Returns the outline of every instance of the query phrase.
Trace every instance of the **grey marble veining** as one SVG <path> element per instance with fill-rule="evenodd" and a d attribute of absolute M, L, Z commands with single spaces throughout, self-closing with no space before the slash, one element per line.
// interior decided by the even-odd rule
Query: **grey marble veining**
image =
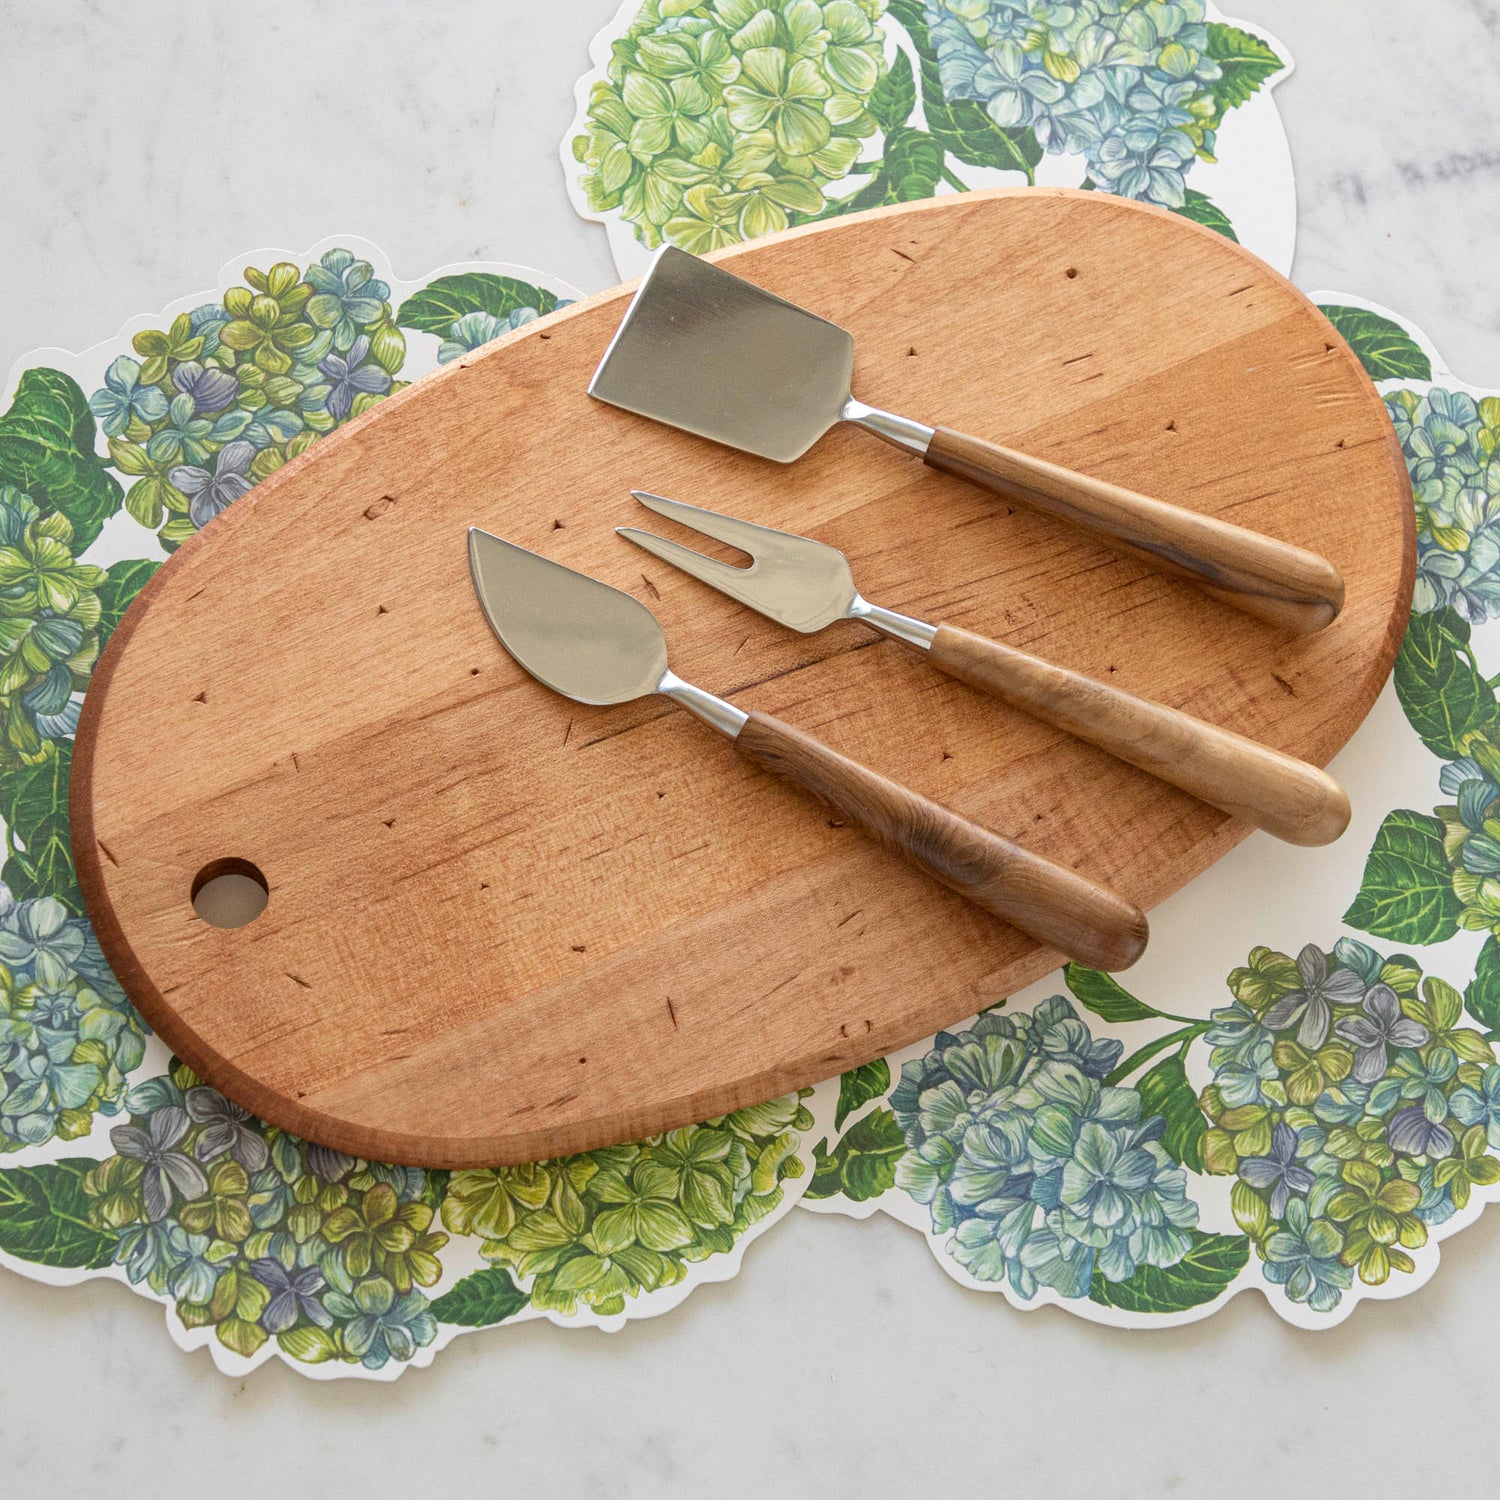
<path fill-rule="evenodd" d="M 925 1496 L 985 1489 L 1017 1494 L 1253 1497 L 1482 1489 L 1499 1321 L 1500 1220 L 1493 1213 L 1446 1247 L 1434 1283 L 1395 1304 L 1366 1303 L 1337 1330 L 1301 1335 L 1248 1296 L 1202 1325 L 1151 1335 L 1100 1329 L 1054 1311 L 1025 1316 L 950 1283 L 918 1237 L 889 1222 L 854 1223 L 797 1213 L 751 1250 L 738 1280 L 698 1291 L 679 1312 L 612 1337 L 534 1325 L 466 1339 L 394 1386 L 316 1385 L 275 1364 L 238 1383 L 171 1345 L 157 1308 L 106 1283 L 59 1291 L 0 1274 L 0 1493 L 110 1496 L 413 1493 L 439 1483 L 452 1493 Z M 591 289 L 614 279 L 602 234 L 573 218 L 555 158 L 590 38 L 616 0 L 475 0 L 471 3 L 87 4 L 72 0 L 0 0 L 0 366 L 39 343 L 80 347 L 111 333 L 122 320 L 208 283 L 225 257 L 254 246 L 302 247 L 331 232 L 357 232 L 385 246 L 403 275 L 478 256 L 530 262 Z M 1500 219 L 1500 6 L 1485 0 L 1246 1 L 1247 10 L 1294 51 L 1299 70 L 1278 92 L 1300 171 L 1299 281 L 1361 293 L 1417 319 L 1463 376 L 1500 385 L 1500 279 L 1492 273 Z"/>

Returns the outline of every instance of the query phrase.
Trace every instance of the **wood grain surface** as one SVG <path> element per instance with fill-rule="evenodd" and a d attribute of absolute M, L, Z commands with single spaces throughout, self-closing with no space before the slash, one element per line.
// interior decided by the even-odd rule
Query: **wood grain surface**
<path fill-rule="evenodd" d="M 722 255 L 736 271 L 851 328 L 860 397 L 1281 538 L 1329 558 L 1348 588 L 1343 613 L 1322 633 L 1292 639 L 1022 506 L 1008 504 L 853 431 L 837 430 L 791 467 L 752 459 L 589 400 L 584 388 L 629 300 L 621 287 L 532 324 L 421 381 L 314 447 L 217 519 L 157 573 L 113 636 L 85 701 L 71 788 L 75 858 L 99 939 L 127 991 L 170 1046 L 238 1101 L 285 1128 L 361 1155 L 450 1167 L 521 1160 L 644 1135 L 770 1096 L 898 1048 L 1000 999 L 1053 968 L 1057 956 L 900 863 L 661 699 L 586 709 L 530 679 L 492 639 L 467 577 L 466 526 L 475 523 L 632 592 L 659 614 L 680 676 L 780 719 L 1149 908 L 1243 838 L 1247 826 L 936 671 L 916 654 L 850 623 L 807 637 L 782 630 L 614 538 L 637 486 L 817 537 L 846 551 L 864 592 L 892 608 L 992 636 L 1322 765 L 1349 738 L 1385 681 L 1408 613 L 1415 549 L 1408 477 L 1381 403 L 1346 345 L 1302 294 L 1239 247 L 1177 216 L 1090 194 L 1040 188 L 951 196 L 786 233 Z M 253 924 L 220 930 L 195 917 L 192 883 L 216 860 L 248 860 L 265 873 L 271 899 Z"/>
<path fill-rule="evenodd" d="M 734 741 L 736 749 L 762 768 L 798 786 L 948 888 L 1079 963 L 1110 971 L 1127 968 L 1143 954 L 1149 932 L 1144 914 L 1118 894 L 1067 867 L 1000 836 L 843 755 L 804 732 L 769 715 L 752 713 Z"/>
<path fill-rule="evenodd" d="M 1279 838 L 1298 845 L 1317 846 L 1333 842 L 1345 832 L 1352 814 L 1346 792 L 1328 773 L 1277 750 L 1159 702 L 1134 696 L 1098 679 L 1073 672 L 992 639 L 942 624 L 932 640 L 928 659 L 945 672 L 1106 751 Z"/>
<path fill-rule="evenodd" d="M 925 463 L 946 473 L 958 475 L 1081 527 L 1126 556 L 1196 584 L 1211 595 L 1291 633 L 1308 634 L 1325 628 L 1339 613 L 1345 589 L 1338 571 L 1322 556 L 1214 515 L 1192 512 L 1121 485 L 983 440 L 939 427 L 926 452 Z"/>

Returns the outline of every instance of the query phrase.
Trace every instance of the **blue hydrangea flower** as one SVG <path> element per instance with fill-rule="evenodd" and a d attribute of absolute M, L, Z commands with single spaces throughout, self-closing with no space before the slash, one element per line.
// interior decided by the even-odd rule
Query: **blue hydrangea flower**
<path fill-rule="evenodd" d="M 108 436 L 119 437 L 134 417 L 150 425 L 167 415 L 168 399 L 158 387 L 140 384 L 141 364 L 133 358 L 123 355 L 116 358 L 107 369 L 104 386 L 89 397 L 88 405 Z"/>
<path fill-rule="evenodd" d="M 350 416 L 356 396 L 365 393 L 380 395 L 388 391 L 392 383 L 390 374 L 374 361 L 366 362 L 370 347 L 369 338 L 361 333 L 353 342 L 346 354 L 331 353 L 321 360 L 317 368 L 328 380 L 327 411 L 338 422 Z"/>
<path fill-rule="evenodd" d="M 438 358 L 441 363 L 448 363 L 481 346 L 538 318 L 540 314 L 536 308 L 522 307 L 515 309 L 504 319 L 482 311 L 473 311 L 464 315 L 453 324 L 448 336 L 439 346 Z"/>
<path fill-rule="evenodd" d="M 1363 999 L 1364 1014 L 1339 1020 L 1335 1028 L 1336 1033 L 1356 1048 L 1352 1075 L 1359 1082 L 1374 1084 L 1386 1074 L 1390 1048 L 1419 1048 L 1428 1041 L 1430 1033 L 1426 1027 L 1402 1013 L 1398 997 L 1388 985 L 1378 982 L 1368 990 Z"/>
<path fill-rule="evenodd" d="M 213 365 L 206 365 L 198 361 L 189 361 L 178 365 L 173 374 L 173 381 L 179 393 L 192 398 L 194 411 L 200 416 L 218 414 L 235 401 L 239 390 L 238 384 L 233 375 Z"/>
<path fill-rule="evenodd" d="M 206 361 L 219 352 L 221 344 L 220 332 L 231 320 L 230 314 L 220 302 L 201 305 L 189 314 L 191 336 L 203 339 L 201 357 Z"/>
<path fill-rule="evenodd" d="M 205 1084 L 188 1089 L 185 1098 L 185 1107 L 191 1120 L 205 1127 L 197 1138 L 194 1153 L 198 1161 L 206 1163 L 227 1154 L 240 1164 L 247 1173 L 256 1173 L 268 1163 L 269 1151 L 264 1136 L 247 1110 Z"/>
<path fill-rule="evenodd" d="M 1203 1038 L 1210 1048 L 1210 1061 L 1214 1071 L 1214 1081 L 1227 1108 L 1267 1103 L 1265 1087 L 1280 1076 L 1273 1060 L 1274 1036 L 1250 1008 L 1237 1000 L 1228 1005 L 1214 1009 L 1210 1016 L 1211 1023 Z"/>
<path fill-rule="evenodd" d="M 207 1191 L 207 1179 L 192 1157 L 175 1148 L 187 1132 L 190 1124 L 186 1110 L 177 1106 L 165 1105 L 152 1111 L 146 1126 L 127 1124 L 114 1127 L 110 1133 L 111 1142 L 118 1153 L 142 1163 L 142 1194 L 147 1219 L 155 1223 L 165 1218 L 175 1198 L 190 1200 Z"/>
<path fill-rule="evenodd" d="M 1299 1145 L 1298 1133 L 1285 1123 L 1278 1123 L 1273 1132 L 1271 1152 L 1266 1156 L 1240 1161 L 1238 1176 L 1259 1190 L 1271 1189 L 1270 1208 L 1273 1219 L 1280 1219 L 1285 1216 L 1292 1194 L 1304 1195 L 1314 1186 L 1315 1174 L 1297 1160 Z"/>
<path fill-rule="evenodd" d="M 169 480 L 189 501 L 189 515 L 194 527 L 202 527 L 253 487 L 254 481 L 248 471 L 255 452 L 251 443 L 242 438 L 225 445 L 218 453 L 212 471 L 198 465 L 178 465 L 169 470 Z"/>
<path fill-rule="evenodd" d="M 344 1345 L 369 1369 L 380 1369 L 389 1359 L 410 1360 L 417 1347 L 429 1345 L 436 1337 L 437 1323 L 428 1309 L 427 1298 L 414 1289 L 399 1296 L 384 1279 L 372 1278 L 358 1283 L 350 1293 L 331 1290 L 324 1299 L 325 1308 L 341 1319 L 347 1319 L 344 1329 Z"/>
<path fill-rule="evenodd" d="M 1109 1280 L 1127 1280 L 1141 1264 L 1171 1266 L 1187 1252 L 1198 1208 L 1186 1195 L 1186 1177 L 1159 1146 L 1164 1121 L 1143 1115 L 1137 1090 L 1105 1086 L 1101 1080 L 1119 1060 L 1120 1044 L 1094 1038 L 1066 997 L 1049 997 L 1029 1015 L 988 1012 L 964 1033 L 940 1033 L 927 1057 L 906 1063 L 890 1103 L 910 1148 L 897 1165 L 896 1184 L 927 1207 L 935 1233 L 953 1231 L 946 1250 L 978 1280 L 1008 1280 L 1018 1295 L 1030 1299 L 1044 1284 L 1069 1297 L 1087 1295 L 1096 1269 Z"/>
<path fill-rule="evenodd" d="M 1436 1180 L 1436 1165 L 1431 1163 L 1421 1169 L 1416 1179 L 1421 1195 L 1414 1212 L 1427 1224 L 1434 1226 L 1444 1223 L 1458 1211 L 1447 1183 L 1439 1184 Z"/>
<path fill-rule="evenodd" d="M 1357 973 L 1338 967 L 1329 972 L 1325 955 L 1315 944 L 1308 944 L 1301 950 L 1296 961 L 1302 986 L 1283 996 L 1265 1013 L 1265 1025 L 1275 1032 L 1300 1022 L 1296 1040 L 1308 1052 L 1320 1048 L 1326 1040 L 1332 1023 L 1332 1006 L 1359 1000 L 1364 990 L 1364 983 Z"/>
<path fill-rule="evenodd" d="M 1082 153 L 1094 181 L 1124 195 L 1177 207 L 1185 201 L 1185 176 L 1199 150 L 1210 152 L 1213 144 L 1211 87 L 1222 71 L 1208 55 L 1204 0 L 1167 4 L 1136 0 L 1082 0 L 1061 6 L 1046 0 L 926 0 L 925 13 L 937 55 L 940 78 L 947 98 L 978 100 L 999 126 L 1031 128 L 1045 151 Z"/>
<path fill-rule="evenodd" d="M 315 1266 L 293 1271 L 288 1269 L 278 1260 L 269 1257 L 255 1260 L 250 1267 L 252 1275 L 266 1287 L 271 1294 L 259 1320 L 269 1333 L 279 1333 L 294 1326 L 302 1315 L 317 1327 L 328 1328 L 333 1324 L 333 1316 L 319 1300 L 318 1294 L 326 1288 L 327 1282 L 322 1270 Z"/>
<path fill-rule="evenodd" d="M 307 304 L 307 316 L 316 326 L 331 331 L 331 348 L 341 353 L 348 351 L 363 330 L 379 322 L 385 314 L 390 287 L 374 276 L 372 266 L 345 249 L 338 248 L 325 253 L 319 263 L 307 268 L 305 279 L 313 288 L 314 294 Z"/>
<path fill-rule="evenodd" d="M 62 1132 L 71 1136 L 86 1132 L 91 1112 L 117 1113 L 125 1093 L 125 1075 L 143 1059 L 145 1028 L 107 968 L 87 921 L 74 917 L 53 897 L 16 902 L 0 884 L 0 1095 L 0 1152 L 46 1143 Z"/>
<path fill-rule="evenodd" d="M 81 712 L 81 696 L 73 691 L 73 675 L 65 659 L 81 646 L 84 636 L 83 628 L 75 621 L 48 615 L 39 616 L 36 628 L 45 632 L 49 645 L 55 644 L 61 648 L 64 659 L 57 660 L 22 696 L 21 701 L 41 737 L 47 740 L 69 738 L 75 733 Z"/>
<path fill-rule="evenodd" d="M 258 451 L 268 448 L 283 446 L 304 429 L 305 424 L 300 410 L 273 406 L 268 404 L 255 410 L 241 437 Z M 319 386 L 316 409 L 321 410 L 326 406 L 327 386 Z"/>
<path fill-rule="evenodd" d="M 146 1280 L 155 1286 L 164 1286 L 166 1273 L 172 1264 L 172 1233 L 177 1226 L 160 1221 L 130 1225 L 121 1231 L 114 1252 L 115 1262 L 125 1268 L 127 1279 L 134 1285 Z"/>
<path fill-rule="evenodd" d="M 1435 387 L 1422 395 L 1403 389 L 1384 398 L 1409 466 L 1417 509 L 1418 568 L 1413 607 L 1421 613 L 1448 605 L 1475 624 L 1500 613 L 1500 465 L 1496 440 L 1500 435 L 1500 405 L 1491 398 L 1481 403 L 1467 393 Z"/>
<path fill-rule="evenodd" d="M 1489 1064 L 1484 1069 L 1479 1087 L 1460 1086 L 1450 1097 L 1449 1106 L 1454 1117 L 1466 1127 L 1481 1125 L 1485 1128 L 1486 1137 L 1491 1147 L 1500 1149 L 1500 1064 Z"/>
<path fill-rule="evenodd" d="M 1388 1128 L 1388 1140 L 1392 1149 L 1407 1155 L 1434 1158 L 1445 1157 L 1453 1151 L 1455 1140 L 1453 1133 L 1442 1123 L 1433 1121 L 1421 1105 L 1411 1105 L 1398 1110 L 1391 1118 Z"/>
<path fill-rule="evenodd" d="M 1069 1063 L 1087 1076 L 1102 1080 L 1119 1062 L 1123 1052 L 1123 1044 L 1117 1040 L 1093 1037 L 1088 1027 L 1065 996 L 1052 996 L 1039 1003 L 1033 1012 L 1010 1015 L 1000 1011 L 987 1012 L 976 1021 L 973 1034 L 981 1037 L 993 1034 L 1015 1038 L 1020 1041 L 1026 1057 Z"/>
<path fill-rule="evenodd" d="M 174 1298 L 199 1305 L 209 1303 L 222 1271 L 222 1264 L 211 1257 L 209 1236 L 190 1233 L 174 1222 L 169 1229 L 163 1259 L 167 1267 L 166 1286 Z"/>
<path fill-rule="evenodd" d="M 1330 1312 L 1352 1284 L 1353 1270 L 1339 1259 L 1343 1239 L 1335 1225 L 1325 1219 L 1311 1217 L 1307 1203 L 1296 1197 L 1289 1202 L 1283 1224 L 1267 1241 L 1263 1273 L 1268 1281 L 1284 1287 L 1291 1302 L 1305 1303 L 1315 1312 Z"/>

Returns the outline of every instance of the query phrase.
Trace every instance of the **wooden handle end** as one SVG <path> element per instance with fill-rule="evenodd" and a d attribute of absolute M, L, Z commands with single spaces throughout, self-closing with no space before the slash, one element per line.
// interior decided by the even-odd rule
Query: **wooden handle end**
<path fill-rule="evenodd" d="M 752 713 L 735 741 L 738 750 L 763 768 L 813 793 L 877 840 L 971 902 L 1085 966 L 1116 972 L 1137 961 L 1147 945 L 1148 927 L 1145 915 L 1123 896 L 1068 867 L 1020 846 L 842 755 L 795 728 L 767 715 Z"/>
<path fill-rule="evenodd" d="M 938 428 L 924 458 L 929 466 L 968 480 L 1067 521 L 1156 570 L 1189 581 L 1216 598 L 1293 634 L 1309 634 L 1329 625 L 1343 607 L 1344 586 L 1337 569 L 1319 555 L 1204 514 L 1147 497 L 1111 483 L 948 429 Z"/>

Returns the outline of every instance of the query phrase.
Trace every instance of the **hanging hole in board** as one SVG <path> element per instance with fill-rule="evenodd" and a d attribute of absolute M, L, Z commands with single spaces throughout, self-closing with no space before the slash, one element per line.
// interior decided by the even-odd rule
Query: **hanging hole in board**
<path fill-rule="evenodd" d="M 268 883 L 259 868 L 247 860 L 231 857 L 213 860 L 199 871 L 192 884 L 191 899 L 196 914 L 211 925 L 222 928 L 245 927 L 262 913 L 268 902 Z"/>

